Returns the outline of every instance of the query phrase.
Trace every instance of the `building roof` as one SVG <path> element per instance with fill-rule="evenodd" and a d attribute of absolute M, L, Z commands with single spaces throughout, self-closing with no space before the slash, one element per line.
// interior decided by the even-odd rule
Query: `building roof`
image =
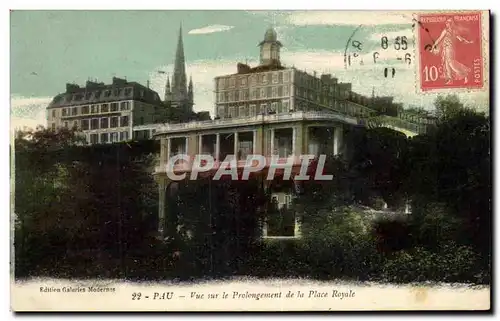
<path fill-rule="evenodd" d="M 251 67 L 247 64 L 242 63 L 238 63 L 237 66 L 237 72 L 235 73 L 218 76 L 217 76 L 213 79 L 216 79 L 228 77 L 236 75 L 248 74 L 264 72 L 282 70 L 289 69 L 291 69 L 280 64 L 262 65 L 257 66 L 255 67 Z"/>
<path fill-rule="evenodd" d="M 265 34 L 264 41 L 268 42 L 272 42 L 277 41 L 277 34 L 275 30 L 271 27 L 267 29 Z"/>
<path fill-rule="evenodd" d="M 113 77 L 112 84 L 106 84 L 99 82 L 87 81 L 85 86 L 81 87 L 75 84 L 66 84 L 66 92 L 56 95 L 50 103 L 47 108 L 54 108 L 78 105 L 118 101 L 123 100 L 134 100 L 161 106 L 161 100 L 157 92 L 143 85 L 136 82 L 130 82 L 124 79 Z"/>

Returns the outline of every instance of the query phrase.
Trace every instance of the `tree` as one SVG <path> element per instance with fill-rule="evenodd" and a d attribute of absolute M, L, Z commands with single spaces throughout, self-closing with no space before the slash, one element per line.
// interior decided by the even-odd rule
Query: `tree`
<path fill-rule="evenodd" d="M 408 187 L 413 199 L 413 216 L 420 226 L 425 219 L 425 215 L 434 215 L 425 208 L 432 204 L 431 208 L 441 208 L 440 212 L 444 212 L 453 221 L 460 225 L 457 242 L 472 245 L 487 262 L 490 254 L 491 228 L 491 174 L 490 127 L 489 118 L 463 106 L 455 95 L 436 99 L 436 106 L 440 114 L 440 120 L 435 129 L 427 134 L 414 137 L 411 141 L 408 157 L 411 170 L 408 180 Z M 435 247 L 440 244 L 428 244 Z"/>
<path fill-rule="evenodd" d="M 15 214 L 18 221 L 16 225 L 15 238 L 16 256 L 25 262 L 27 266 L 44 259 L 44 247 L 49 246 L 52 241 L 58 243 L 80 234 L 85 225 L 84 205 L 85 197 L 89 192 L 86 177 L 81 174 L 84 169 L 83 163 L 71 162 L 64 159 L 69 149 L 85 142 L 76 130 L 63 128 L 56 131 L 40 127 L 35 130 L 17 131 L 14 142 L 15 156 Z"/>
<path fill-rule="evenodd" d="M 436 111 L 436 115 L 439 121 L 443 122 L 456 116 L 463 112 L 466 108 L 464 106 L 460 101 L 457 95 L 448 95 L 444 97 L 442 96 L 438 96 L 435 101 L 434 104 Z"/>
<path fill-rule="evenodd" d="M 408 140 L 404 134 L 385 127 L 377 127 L 368 129 L 359 133 L 353 142 L 356 147 L 353 155 L 350 161 L 350 170 L 354 177 L 353 186 L 357 194 L 357 199 L 364 204 L 368 205 L 372 205 L 372 199 L 380 197 L 391 207 L 397 208 L 404 204 L 406 197 L 404 187 L 405 179 L 408 173 L 408 165 L 406 162 L 406 156 L 408 144 Z"/>
<path fill-rule="evenodd" d="M 77 276 L 90 274 L 109 273 L 113 276 L 123 276 L 126 271 L 124 267 L 127 252 L 134 255 L 150 245 L 148 235 L 152 228 L 150 221 L 157 213 L 157 186 L 151 175 L 154 157 L 135 144 L 117 144 L 84 146 L 77 130 L 62 129 L 55 131 L 40 128 L 35 131 L 18 132 L 15 141 L 15 211 L 18 222 L 15 235 L 17 275 L 29 273 L 43 273 L 43 268 L 52 273 L 63 273 L 60 265 L 69 264 L 70 268 L 67 272 Z M 112 267 L 104 256 L 119 263 Z M 96 263 L 91 265 L 82 264 L 83 260 Z"/>

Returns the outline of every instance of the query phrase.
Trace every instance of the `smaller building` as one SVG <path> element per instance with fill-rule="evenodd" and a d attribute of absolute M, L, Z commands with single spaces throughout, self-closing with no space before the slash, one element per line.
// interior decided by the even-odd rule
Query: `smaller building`
<path fill-rule="evenodd" d="M 90 144 L 99 144 L 110 143 L 135 139 L 147 139 L 151 136 L 140 137 L 146 132 L 134 131 L 134 127 L 163 121 L 163 116 L 167 107 L 161 100 L 157 92 L 136 82 L 130 82 L 124 79 L 113 77 L 111 85 L 100 82 L 87 81 L 85 86 L 81 87 L 75 84 L 66 84 L 66 92 L 56 95 L 47 108 L 48 127 L 54 129 L 61 127 L 75 127 L 81 130 Z"/>

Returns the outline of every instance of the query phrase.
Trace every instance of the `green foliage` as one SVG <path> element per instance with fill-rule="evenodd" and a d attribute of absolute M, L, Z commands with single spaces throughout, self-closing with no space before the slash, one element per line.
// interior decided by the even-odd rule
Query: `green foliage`
<path fill-rule="evenodd" d="M 390 208 L 400 207 L 406 198 L 406 192 L 404 188 L 404 183 L 409 171 L 409 167 L 406 156 L 408 148 L 408 140 L 405 135 L 401 133 L 388 128 L 379 127 L 358 132 L 353 137 L 352 143 L 356 148 L 350 159 L 350 175 L 352 187 L 356 200 L 363 204 L 371 206 L 372 204 L 371 200 L 381 197 Z"/>
<path fill-rule="evenodd" d="M 16 276 L 24 276 L 34 272 L 43 273 L 42 266 L 51 266 L 55 269 L 71 266 L 70 262 L 79 257 L 91 262 L 109 256 L 118 260 L 119 266 L 123 267 L 123 253 L 128 249 L 147 240 L 147 219 L 157 212 L 157 188 L 150 173 L 152 159 L 149 155 L 138 159 L 128 154 L 132 149 L 126 145 L 110 145 L 105 148 L 81 146 L 81 141 L 77 132 L 64 129 L 53 131 L 42 129 L 36 132 L 19 132 L 15 141 L 15 213 L 18 221 L 15 232 L 16 268 Z M 97 148 L 99 158 L 94 157 Z M 99 270 L 98 265 L 91 268 Z M 126 272 L 121 268 L 120 273 Z"/>
<path fill-rule="evenodd" d="M 463 226 L 465 221 L 453 215 L 445 204 L 441 203 L 426 203 L 426 204 L 414 206 L 415 209 L 410 217 L 414 226 L 418 227 L 415 232 L 414 236 L 418 243 L 427 248 L 435 249 L 441 244 L 453 241 L 454 240 L 459 240 L 461 235 L 465 232 Z"/>
<path fill-rule="evenodd" d="M 391 259 L 386 261 L 383 268 L 383 279 L 389 282 L 422 282 L 426 281 L 445 282 L 478 282 L 480 276 L 477 272 L 476 264 L 477 256 L 471 248 L 466 246 L 458 246 L 452 243 L 443 245 L 437 252 L 426 250 L 422 247 L 418 247 L 398 252 Z"/>
<path fill-rule="evenodd" d="M 382 257 L 377 253 L 373 236 L 371 232 L 371 221 L 361 211 L 348 207 L 331 210 L 326 209 L 317 213 L 317 215 L 305 219 L 302 229 L 303 238 L 300 242 L 300 247 L 304 261 L 309 263 L 318 277 L 328 277 L 369 278 L 376 270 Z"/>
<path fill-rule="evenodd" d="M 201 179 L 194 181 L 189 180 L 179 184 L 178 191 L 169 201 L 169 217 L 170 226 L 174 228 L 169 231 L 170 235 L 175 235 L 179 240 L 181 246 L 189 256 L 185 256 L 185 260 L 191 260 L 195 267 L 196 271 L 204 271 L 208 274 L 232 273 L 238 269 L 242 261 L 246 259 L 246 255 L 254 249 L 261 232 L 259 222 L 260 217 L 259 208 L 263 202 L 263 198 L 259 191 L 259 182 L 255 180 L 243 181 Z"/>
<path fill-rule="evenodd" d="M 436 114 L 440 122 L 444 122 L 455 117 L 459 115 L 464 111 L 465 107 L 460 101 L 457 95 L 448 95 L 446 96 L 438 96 L 435 101 L 434 105 L 436 109 Z"/>
<path fill-rule="evenodd" d="M 463 226 L 460 236 L 456 236 L 457 232 L 453 232 L 459 243 L 471 245 L 486 260 L 491 250 L 491 172 L 490 131 L 489 118 L 484 115 L 465 108 L 452 97 L 438 99 L 436 103 L 438 108 L 444 112 L 436 129 L 426 135 L 418 136 L 412 139 L 407 157 L 411 166 L 407 186 L 413 200 L 413 209 L 416 219 L 422 219 L 423 213 L 428 213 L 437 212 L 442 219 L 445 215 L 449 224 Z M 426 209 L 430 204 L 440 204 L 440 209 Z"/>
<path fill-rule="evenodd" d="M 394 252 L 397 251 L 411 248 L 414 244 L 418 244 L 415 240 L 415 226 L 410 223 L 405 217 L 378 217 L 373 220 L 372 231 L 374 234 L 376 241 L 376 246 L 379 252 L 385 255 L 389 255 Z"/>

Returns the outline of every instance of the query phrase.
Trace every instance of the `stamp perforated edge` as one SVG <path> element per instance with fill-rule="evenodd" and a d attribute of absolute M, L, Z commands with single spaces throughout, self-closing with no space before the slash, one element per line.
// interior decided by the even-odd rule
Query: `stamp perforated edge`
<path fill-rule="evenodd" d="M 415 81 L 414 85 L 416 93 L 423 95 L 429 95 L 457 93 L 489 92 L 489 72 L 490 68 L 489 55 L 489 37 L 490 33 L 489 26 L 489 10 L 430 10 L 428 11 L 419 11 L 413 12 L 413 16 L 416 21 L 418 21 L 418 16 L 422 14 L 453 14 L 480 13 L 481 21 L 480 25 L 481 29 L 481 53 L 483 61 L 483 86 L 480 88 L 445 88 L 422 90 L 420 84 L 421 81 L 420 76 L 420 43 L 418 34 L 420 26 L 416 22 L 413 27 L 414 48 L 415 66 Z"/>

